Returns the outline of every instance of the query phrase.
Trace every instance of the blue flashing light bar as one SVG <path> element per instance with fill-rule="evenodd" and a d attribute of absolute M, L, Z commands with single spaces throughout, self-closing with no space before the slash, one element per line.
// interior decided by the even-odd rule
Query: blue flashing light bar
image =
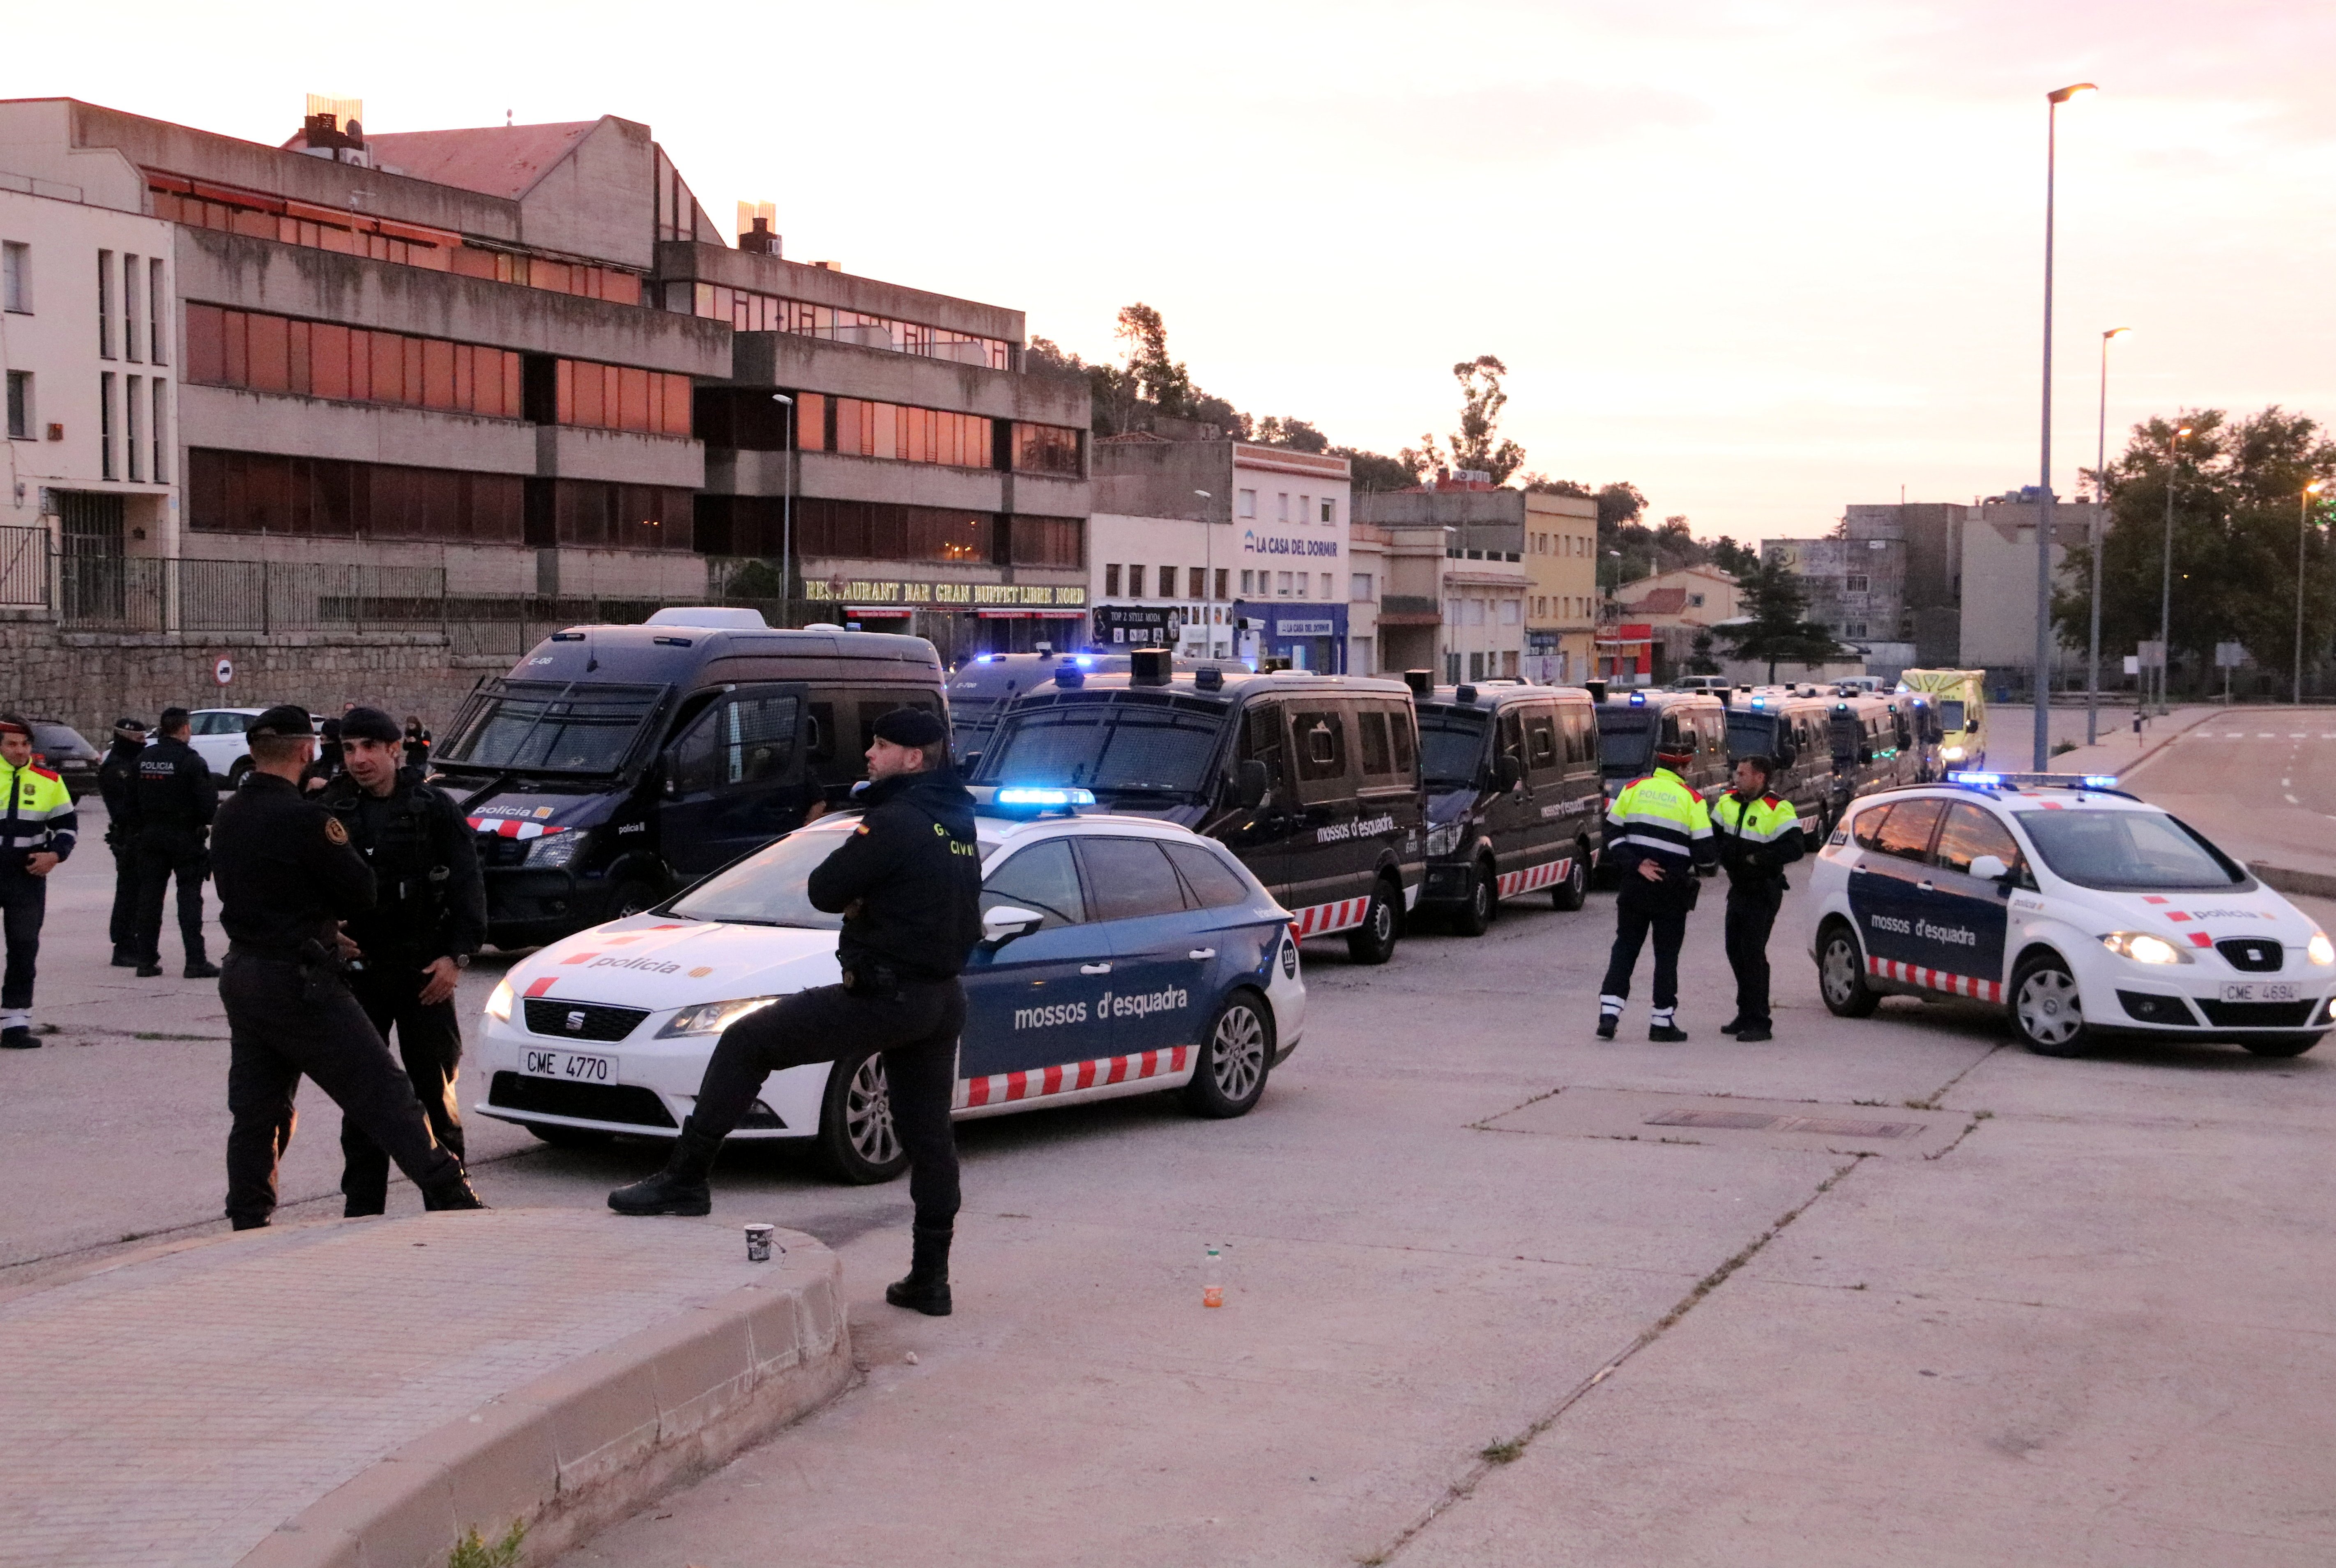
<path fill-rule="evenodd" d="M 1629 706 L 1644 706 L 1646 699 L 1644 691 L 1632 691 L 1629 696 Z"/>
<path fill-rule="evenodd" d="M 998 790 L 994 803 L 1000 806 L 1020 806 L 1042 809 L 1065 809 L 1094 805 L 1097 801 L 1091 790 L 1077 787 L 1065 788 L 1011 786 Z"/>
<path fill-rule="evenodd" d="M 976 662 L 997 662 L 1004 656 L 995 653 L 978 655 Z"/>
<path fill-rule="evenodd" d="M 2057 787 L 2108 791 L 2117 790 L 2118 780 L 2116 774 L 2073 775 L 2044 773 L 2011 773 L 1952 770 L 1945 774 L 1945 783 L 1974 787 Z"/>
<path fill-rule="evenodd" d="M 1750 707 L 1755 710 L 1760 710 L 1765 708 L 1767 698 L 1758 696 L 1751 698 Z"/>

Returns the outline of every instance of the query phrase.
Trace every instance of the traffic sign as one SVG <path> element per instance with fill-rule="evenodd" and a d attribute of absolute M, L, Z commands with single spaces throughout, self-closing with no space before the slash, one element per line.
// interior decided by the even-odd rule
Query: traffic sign
<path fill-rule="evenodd" d="M 234 668 L 233 661 L 229 657 L 222 657 L 217 659 L 214 667 L 214 679 L 219 686 L 224 687 L 229 685 L 233 677 Z"/>

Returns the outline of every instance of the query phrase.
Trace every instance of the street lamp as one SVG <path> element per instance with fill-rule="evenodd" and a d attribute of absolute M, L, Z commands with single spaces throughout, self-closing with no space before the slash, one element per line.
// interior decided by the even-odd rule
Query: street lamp
<path fill-rule="evenodd" d="M 2049 671 L 2052 635 L 2049 619 L 2054 501 L 2051 486 L 2052 325 L 2058 108 L 2079 93 L 2098 90 L 2091 83 L 2078 83 L 2048 93 L 2047 218 L 2045 245 L 2040 455 L 2040 497 L 2037 543 L 2036 626 L 2034 679 L 2033 768 L 2039 773 L 2047 770 L 2049 758 Z"/>
<path fill-rule="evenodd" d="M 1212 520 L 1207 514 L 1209 508 L 1204 504 L 1201 520 L 1204 530 L 1204 558 L 1203 609 L 1209 657 L 1215 657 L 1213 559 L 1212 555 L 1213 535 Z M 1212 501 L 1211 492 L 1196 488 L 1192 493 L 1204 502 Z"/>
<path fill-rule="evenodd" d="M 2322 491 L 2324 482 L 2315 480 L 2305 487 L 2299 496 L 2299 534 L 2292 703 L 2300 706 L 2304 596 L 2305 544 L 2309 505 L 2312 497 Z"/>
<path fill-rule="evenodd" d="M 2089 532 L 2091 570 L 2087 740 L 2088 746 L 2097 744 L 2098 696 L 2100 678 L 2100 637 L 2103 530 L 2103 512 L 2106 502 L 2106 403 L 2108 340 L 2131 329 L 2120 327 L 2103 331 L 2101 351 L 2099 421 L 2098 432 L 2092 524 Z"/>
<path fill-rule="evenodd" d="M 772 400 L 784 407 L 786 417 L 784 448 L 787 463 L 786 478 L 783 491 L 782 626 L 792 626 L 792 502 L 799 457 L 796 448 L 794 400 L 786 394 L 774 393 Z"/>
<path fill-rule="evenodd" d="M 2160 655 L 2158 707 L 2161 716 L 2167 714 L 2167 677 L 2170 671 L 2170 588 L 2176 450 L 2179 439 L 2193 433 L 2191 426 L 2180 426 L 2169 435 L 2166 483 L 2165 529 L 2162 558 L 2161 614 L 2159 630 Z"/>

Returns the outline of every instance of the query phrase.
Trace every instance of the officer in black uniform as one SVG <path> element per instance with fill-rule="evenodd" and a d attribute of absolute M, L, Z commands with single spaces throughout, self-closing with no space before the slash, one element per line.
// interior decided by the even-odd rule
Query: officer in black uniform
<path fill-rule="evenodd" d="M 1768 792 L 1774 764 L 1767 755 L 1752 755 L 1736 759 L 1732 790 L 1713 804 L 1712 817 L 1721 861 L 1729 881 L 1725 916 L 1725 950 L 1737 982 L 1737 1013 L 1720 1030 L 1744 1043 L 1766 1042 L 1773 1037 L 1767 942 L 1784 895 L 1790 889 L 1783 868 L 1802 858 L 1806 847 L 1796 805 Z"/>
<path fill-rule="evenodd" d="M 409 1082 L 350 990 L 343 973 L 341 920 L 361 917 L 375 905 L 375 878 L 339 820 L 300 793 L 300 780 L 313 755 L 314 739 L 305 708 L 283 704 L 259 716 L 248 730 L 254 769 L 243 786 L 219 810 L 214 842 L 222 923 L 231 941 L 219 989 L 230 1028 L 227 1215 L 238 1231 L 267 1225 L 277 1204 L 277 1164 L 293 1133 L 296 1090 L 303 1074 L 314 1079 L 422 1191 L 425 1209 L 482 1209 L 458 1158 L 437 1144 Z"/>
<path fill-rule="evenodd" d="M 114 726 L 112 744 L 101 764 L 98 774 L 99 789 L 109 813 L 105 842 L 113 857 L 116 877 L 109 928 L 114 967 L 137 968 L 141 959 L 137 933 L 140 889 L 137 847 L 140 831 L 136 805 L 138 766 L 147 741 L 147 726 L 133 717 L 123 717 Z"/>
<path fill-rule="evenodd" d="M 181 707 L 166 708 L 160 716 L 161 739 L 140 754 L 135 800 L 140 830 L 138 843 L 140 890 L 136 938 L 140 978 L 161 976 L 160 948 L 164 895 L 174 874 L 177 880 L 177 913 L 188 979 L 216 978 L 221 971 L 206 959 L 201 883 L 209 873 L 206 840 L 218 803 L 217 784 L 203 758 L 188 744 L 190 715 Z"/>
<path fill-rule="evenodd" d="M 910 1274 L 887 1288 L 888 1301 L 939 1317 L 951 1311 L 947 1261 L 960 1196 L 952 1125 L 956 1047 L 967 1005 L 958 976 L 978 937 L 981 867 L 971 799 L 947 761 L 947 732 L 937 715 L 901 707 L 879 718 L 867 755 L 870 779 L 858 794 L 863 820 L 808 878 L 808 897 L 816 909 L 844 915 L 838 951 L 844 983 L 799 992 L 741 1018 L 725 1030 L 708 1063 L 696 1104 L 663 1173 L 609 1194 L 610 1208 L 627 1214 L 705 1214 L 710 1211 L 709 1173 L 722 1140 L 750 1110 L 767 1075 L 787 1067 L 832 1059 L 844 1046 L 870 1043 L 882 1049 L 893 1125 L 912 1163 L 913 1261 Z"/>
<path fill-rule="evenodd" d="M 404 736 L 397 724 L 383 710 L 359 706 L 341 718 L 342 771 L 317 797 L 369 863 L 376 882 L 375 909 L 346 921 L 345 931 L 357 949 L 348 963 L 350 988 L 383 1039 L 394 1036 L 406 1072 L 438 1143 L 460 1159 L 465 1152 L 454 1087 L 463 1040 L 453 998 L 458 976 L 485 938 L 486 913 L 483 883 L 472 833 L 453 798 L 400 765 Z M 388 1178 L 388 1159 L 353 1117 L 345 1115 L 342 1126 L 346 1216 L 383 1213 Z"/>

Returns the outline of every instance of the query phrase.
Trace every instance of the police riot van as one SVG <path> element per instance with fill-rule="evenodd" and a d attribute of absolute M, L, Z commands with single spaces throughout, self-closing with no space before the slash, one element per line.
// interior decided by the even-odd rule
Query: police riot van
<path fill-rule="evenodd" d="M 662 609 L 643 625 L 570 627 L 540 644 L 505 676 L 473 689 L 433 750 L 433 766 L 477 833 L 489 906 L 489 941 L 504 948 L 531 946 L 654 906 L 672 892 L 800 825 L 813 800 L 840 804 L 865 773 L 864 754 L 880 715 L 904 705 L 945 715 L 940 660 L 924 638 L 827 628 L 773 629 L 750 609 Z"/>
<path fill-rule="evenodd" d="M 1772 765 L 1768 793 L 1795 805 L 1802 830 L 1812 846 L 1822 840 L 1834 820 L 1838 803 L 1831 746 L 1831 700 L 1776 686 L 1733 694 L 1725 722 L 1729 757 L 1767 755 Z"/>
<path fill-rule="evenodd" d="M 968 658 L 950 675 L 947 687 L 950 726 L 950 753 L 960 768 L 971 771 L 1004 712 L 1017 693 L 1051 680 L 1057 668 L 1067 667 L 1089 674 L 1124 674 L 1130 667 L 1130 652 L 1114 653 L 985 653 Z M 1176 659 L 1173 668 L 1191 668 L 1198 666 Z"/>
<path fill-rule="evenodd" d="M 1726 723 L 1728 709 L 1713 693 L 1634 689 L 1624 696 L 1610 696 L 1598 705 L 1596 717 L 1602 773 L 1610 797 L 1631 781 L 1654 771 L 1656 751 L 1675 748 L 1691 754 L 1681 777 L 1708 800 L 1725 791 L 1730 781 Z"/>
<path fill-rule="evenodd" d="M 1503 680 L 1435 687 L 1426 670 L 1406 677 L 1416 696 L 1422 775 L 1427 797 L 1427 862 L 1419 909 L 1446 913 L 1462 934 L 1478 936 L 1488 928 L 1502 901 L 1545 890 L 1559 911 L 1581 908 L 1602 837 L 1604 804 L 1597 714 L 1587 690 Z"/>
<path fill-rule="evenodd" d="M 978 786 L 1084 787 L 1109 810 L 1170 820 L 1225 843 L 1287 908 L 1300 939 L 1344 933 L 1356 961 L 1380 964 L 1391 957 L 1421 888 L 1425 867 L 1425 807 L 1419 779 L 1416 718 L 1409 689 L 1400 682 L 1287 671 L 1259 674 L 1206 665 L 1187 674 L 1172 670 L 1164 649 L 1134 651 L 1128 675 L 1090 677 L 1073 667 L 1016 699 L 998 725 L 973 780 Z"/>
<path fill-rule="evenodd" d="M 1849 803 L 1877 791 L 1919 783 L 1921 754 L 1914 749 L 1911 709 L 1902 710 L 1890 697 L 1862 693 L 1836 696 L 1829 705 L 1831 746 L 1835 781 L 1835 820 Z"/>

